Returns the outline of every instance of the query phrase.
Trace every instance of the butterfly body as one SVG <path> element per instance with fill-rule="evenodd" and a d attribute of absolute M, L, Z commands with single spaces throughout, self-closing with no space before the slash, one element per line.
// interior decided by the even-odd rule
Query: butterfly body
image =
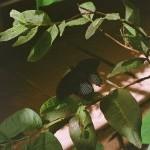
<path fill-rule="evenodd" d="M 92 84 L 94 84 L 98 86 L 100 86 L 101 82 L 101 80 L 98 73 L 97 74 L 97 69 L 99 65 L 99 61 L 95 59 L 87 59 L 80 61 L 77 65 L 64 75 L 64 76 L 61 80 L 57 87 L 56 91 L 56 95 L 59 100 L 63 100 L 64 99 L 68 96 L 72 94 L 75 94 L 80 96 L 84 96 L 84 97 L 88 96 L 94 92 L 94 90 L 92 86 Z"/>

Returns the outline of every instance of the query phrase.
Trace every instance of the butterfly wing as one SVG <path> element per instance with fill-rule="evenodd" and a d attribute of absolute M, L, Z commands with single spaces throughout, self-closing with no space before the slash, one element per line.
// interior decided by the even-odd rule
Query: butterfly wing
<path fill-rule="evenodd" d="M 88 95 L 94 92 L 94 90 L 92 86 L 89 82 L 85 81 L 82 81 L 80 84 L 80 86 L 78 94 L 82 96 Z"/>
<path fill-rule="evenodd" d="M 89 79 L 91 83 L 96 85 L 99 86 L 102 84 L 102 81 L 98 73 L 96 72 L 92 73 L 91 72 Z"/>
<path fill-rule="evenodd" d="M 99 61 L 95 59 L 89 58 L 91 59 L 86 59 L 81 61 L 76 65 L 74 69 L 73 69 L 69 72 L 65 74 L 65 75 L 60 81 L 60 82 L 57 87 L 56 92 L 56 97 L 60 100 L 62 100 L 68 96 L 75 93 L 76 94 L 82 96 L 87 96 L 94 92 L 94 90 L 92 86 L 92 82 L 93 83 L 99 86 L 101 82 L 101 80 L 97 72 L 97 69 L 99 65 Z"/>
<path fill-rule="evenodd" d="M 73 70 L 72 70 L 66 74 L 60 81 L 57 87 L 56 92 L 56 97 L 60 100 L 62 100 L 68 96 L 74 93 L 78 90 L 80 82 L 81 82 L 80 78 L 78 78 Z"/>
<path fill-rule="evenodd" d="M 87 76 L 92 73 L 97 71 L 97 69 L 100 63 L 98 60 L 91 58 L 87 59 L 81 61 L 77 64 L 75 68 L 77 72 L 78 72 L 83 75 Z"/>

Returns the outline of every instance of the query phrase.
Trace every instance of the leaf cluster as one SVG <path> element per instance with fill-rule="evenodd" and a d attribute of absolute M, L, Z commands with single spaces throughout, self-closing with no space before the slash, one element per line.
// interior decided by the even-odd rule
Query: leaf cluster
<path fill-rule="evenodd" d="M 129 91 L 123 88 L 116 88 L 107 95 L 101 98 L 95 94 L 88 102 L 76 96 L 72 95 L 62 101 L 58 100 L 55 96 L 46 101 L 40 108 L 40 115 L 28 108 L 18 111 L 9 117 L 0 124 L 0 143 L 1 148 L 9 148 L 17 141 L 24 141 L 23 150 L 50 150 L 62 150 L 61 144 L 54 135 L 54 133 L 67 123 L 62 121 L 66 120 L 69 125 L 69 134 L 75 146 L 75 149 L 82 150 L 102 150 L 103 146 L 96 141 L 96 132 L 89 113 L 86 108 L 98 102 L 100 106 L 99 112 L 101 110 L 109 124 L 121 135 L 128 139 L 132 144 L 141 149 L 142 143 L 150 145 L 150 135 L 147 131 L 149 128 L 149 113 L 142 121 L 141 112 L 138 104 Z M 7 41 L 16 38 L 17 39 L 13 46 L 18 46 L 28 42 L 33 38 L 41 27 L 45 27 L 46 29 L 32 48 L 28 57 L 28 61 L 33 62 L 39 61 L 42 58 L 47 54 L 56 38 L 63 35 L 66 28 L 67 27 L 89 24 L 85 34 L 85 39 L 89 39 L 97 32 L 101 32 L 108 37 L 120 45 L 125 47 L 127 49 L 136 51 L 142 53 L 144 57 L 140 57 L 124 60 L 116 64 L 107 77 L 108 79 L 118 74 L 129 72 L 142 66 L 146 61 L 150 63 L 148 56 L 149 56 L 149 41 L 148 36 L 141 27 L 139 10 L 128 0 L 122 0 L 125 8 L 125 15 L 123 19 L 120 17 L 119 13 L 105 13 L 97 11 L 93 2 L 86 2 L 78 5 L 79 14 L 72 18 L 67 20 L 63 20 L 59 22 L 53 22 L 45 12 L 38 9 L 43 6 L 47 6 L 64 0 L 36 0 L 37 10 L 28 10 L 21 12 L 14 10 L 10 11 L 10 15 L 14 20 L 12 28 L 0 33 L 0 41 Z M 122 44 L 111 36 L 103 31 L 102 25 L 105 21 L 109 23 L 116 21 L 121 24 L 120 35 L 124 43 Z M 55 131 L 51 128 L 55 126 Z"/>

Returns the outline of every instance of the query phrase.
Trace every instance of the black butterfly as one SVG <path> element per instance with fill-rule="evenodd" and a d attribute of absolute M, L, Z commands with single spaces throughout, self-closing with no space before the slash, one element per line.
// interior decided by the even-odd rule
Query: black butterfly
<path fill-rule="evenodd" d="M 100 86 L 102 81 L 100 78 L 99 73 L 98 75 L 97 69 L 99 65 L 99 61 L 95 59 L 90 58 L 81 61 L 72 69 L 69 70 L 71 71 L 68 71 L 60 81 L 60 82 L 57 87 L 56 92 L 56 96 L 59 100 L 63 100 L 64 99 L 68 96 L 72 94 L 75 94 L 81 96 L 85 98 L 90 95 L 94 93 L 94 90 L 92 84 L 94 84 L 98 86 Z"/>

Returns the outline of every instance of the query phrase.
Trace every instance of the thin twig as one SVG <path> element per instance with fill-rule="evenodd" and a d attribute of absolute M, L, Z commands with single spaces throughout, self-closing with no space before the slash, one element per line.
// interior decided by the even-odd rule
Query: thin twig
<path fill-rule="evenodd" d="M 139 53 L 139 51 L 134 49 L 130 47 L 128 47 L 123 44 L 117 40 L 109 34 L 105 32 L 101 29 L 98 30 L 105 35 L 107 37 L 122 47 L 129 50 L 134 52 Z"/>
<path fill-rule="evenodd" d="M 111 81 L 107 79 L 106 78 L 106 82 L 116 88 L 119 88 L 119 86 Z"/>
<path fill-rule="evenodd" d="M 123 88 L 128 88 L 130 86 L 143 81 L 149 79 L 150 79 L 150 74 L 149 76 L 138 79 L 131 83 L 127 85 L 122 87 Z"/>
<path fill-rule="evenodd" d="M 80 6 L 80 8 L 91 13 L 92 14 L 98 14 L 104 16 L 106 16 L 106 14 L 102 12 L 96 11 L 94 11 L 94 12 L 90 10 Z"/>
<path fill-rule="evenodd" d="M 63 120 L 66 119 L 66 118 L 61 118 L 56 120 L 48 124 L 45 125 L 39 130 L 37 132 L 31 134 L 23 137 L 24 137 L 17 140 L 14 140 L 6 143 L 0 144 L 0 146 L 5 146 L 9 144 L 13 144 L 17 142 L 19 142 L 22 141 L 30 137 L 35 136 L 35 135 L 40 135 L 42 132 L 46 131 L 49 127 Z M 69 115 L 70 116 L 70 115 Z M 68 118 L 68 117 L 67 118 Z"/>
<path fill-rule="evenodd" d="M 8 0 L 10 1 L 3 2 L 0 4 L 0 8 L 7 7 L 7 6 L 21 1 L 23 0 Z"/>
<path fill-rule="evenodd" d="M 119 144 L 121 149 L 124 150 L 125 150 L 125 146 L 124 143 L 123 138 L 118 132 L 117 140 L 118 138 L 118 142 Z"/>

